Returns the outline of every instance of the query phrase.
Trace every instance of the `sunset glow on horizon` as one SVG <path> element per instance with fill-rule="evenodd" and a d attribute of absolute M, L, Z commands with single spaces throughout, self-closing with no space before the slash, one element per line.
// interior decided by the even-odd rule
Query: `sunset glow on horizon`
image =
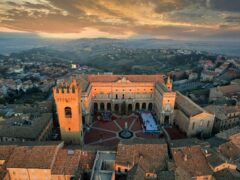
<path fill-rule="evenodd" d="M 42 37 L 59 38 L 95 38 L 99 37 L 114 38 L 122 38 L 145 37 L 182 39 L 216 39 L 220 38 L 225 39 L 239 39 L 240 35 L 240 0 L 113 0 L 109 1 L 105 0 L 22 0 L 2 0 L 0 3 L 0 32 L 26 32 L 35 33 Z"/>

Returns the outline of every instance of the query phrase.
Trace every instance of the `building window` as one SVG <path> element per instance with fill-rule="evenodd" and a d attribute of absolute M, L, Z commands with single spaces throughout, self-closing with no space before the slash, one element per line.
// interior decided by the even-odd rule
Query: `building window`
<path fill-rule="evenodd" d="M 72 93 L 75 93 L 75 86 L 72 86 Z"/>
<path fill-rule="evenodd" d="M 193 130 L 195 126 L 195 122 L 193 122 L 192 126 L 192 130 Z"/>
<path fill-rule="evenodd" d="M 65 118 L 72 118 L 72 111 L 70 107 L 65 107 Z"/>

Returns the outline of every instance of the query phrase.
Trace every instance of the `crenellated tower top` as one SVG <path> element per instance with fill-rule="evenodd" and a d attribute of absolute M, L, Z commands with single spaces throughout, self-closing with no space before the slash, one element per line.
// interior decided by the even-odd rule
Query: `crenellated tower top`
<path fill-rule="evenodd" d="M 80 94 L 81 88 L 79 84 L 75 78 L 73 78 L 70 82 L 64 81 L 60 83 L 55 87 L 53 88 L 54 96 L 61 96 L 67 97 L 70 95 L 76 94 L 74 95 L 79 96 L 81 93 Z"/>

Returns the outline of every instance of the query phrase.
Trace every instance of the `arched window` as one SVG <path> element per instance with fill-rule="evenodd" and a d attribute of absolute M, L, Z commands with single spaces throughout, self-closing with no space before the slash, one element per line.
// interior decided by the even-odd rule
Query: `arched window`
<path fill-rule="evenodd" d="M 72 111 L 70 107 L 65 107 L 64 111 L 65 109 L 65 118 L 72 118 Z"/>
<path fill-rule="evenodd" d="M 104 111 L 105 107 L 104 103 L 100 103 L 100 110 L 103 111 Z"/>
<path fill-rule="evenodd" d="M 72 93 L 75 93 L 75 86 L 72 86 Z"/>
<path fill-rule="evenodd" d="M 138 110 L 140 109 L 140 104 L 138 103 L 136 103 L 135 109 Z"/>
<path fill-rule="evenodd" d="M 128 112 L 131 113 L 132 111 L 132 104 L 128 104 Z"/>
<path fill-rule="evenodd" d="M 110 111 L 111 111 L 111 103 L 107 103 L 107 110 Z"/>
<path fill-rule="evenodd" d="M 98 104 L 96 103 L 94 103 L 94 112 L 97 112 L 98 110 Z"/>
<path fill-rule="evenodd" d="M 115 112 L 118 112 L 119 110 L 119 105 L 117 104 L 115 104 L 114 109 Z"/>
<path fill-rule="evenodd" d="M 146 110 L 146 103 L 143 103 L 142 105 L 142 109 L 145 110 Z"/>
<path fill-rule="evenodd" d="M 153 105 L 154 104 L 150 103 L 148 105 L 148 110 L 151 111 L 152 111 Z"/>

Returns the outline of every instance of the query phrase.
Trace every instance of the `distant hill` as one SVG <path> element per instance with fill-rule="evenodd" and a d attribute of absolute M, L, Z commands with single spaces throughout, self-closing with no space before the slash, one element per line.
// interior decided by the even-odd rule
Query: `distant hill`
<path fill-rule="evenodd" d="M 0 54 L 4 54 L 6 55 L 15 52 L 19 52 L 25 50 L 29 50 L 29 49 L 42 47 L 59 45 L 60 43 L 65 42 L 66 42 L 66 40 L 46 39 L 44 39 L 33 33 L 10 33 L 0 32 Z"/>
<path fill-rule="evenodd" d="M 125 47 L 120 44 L 112 43 L 107 40 L 107 42 L 102 40 L 101 41 L 102 44 L 94 42 L 94 40 L 89 40 L 92 41 L 85 44 L 83 41 L 80 41 L 81 45 L 76 41 L 73 43 L 65 43 L 57 47 L 47 47 L 37 48 L 16 53 L 12 53 L 9 58 L 16 59 L 20 59 L 23 61 L 37 62 L 64 63 L 68 63 L 72 62 L 80 64 L 81 66 L 86 65 L 101 71 L 97 72 L 113 72 L 119 74 L 125 73 L 128 74 L 155 74 L 161 72 L 168 72 L 174 70 L 198 70 L 198 66 L 195 66 L 201 58 L 208 59 L 216 59 L 216 55 L 212 55 L 207 53 L 189 50 L 169 49 L 158 49 L 136 48 L 129 48 Z"/>
<path fill-rule="evenodd" d="M 206 51 L 212 53 L 228 55 L 233 56 L 240 56 L 240 42 L 234 41 L 185 41 L 166 39 L 163 40 L 159 39 L 109 39 L 105 38 L 87 39 L 68 40 L 60 39 L 51 39 L 43 38 L 33 33 L 0 33 L 0 54 L 8 54 L 12 52 L 19 52 L 23 50 L 28 50 L 34 48 L 47 47 L 61 51 L 68 51 L 72 52 L 83 51 L 90 52 L 95 51 L 99 52 L 104 51 L 108 49 L 120 47 L 121 48 L 136 49 L 187 49 L 201 51 Z"/>
<path fill-rule="evenodd" d="M 121 40 L 117 39 L 112 39 L 101 38 L 97 39 L 81 39 L 70 41 L 63 43 L 60 47 L 56 47 L 57 49 L 62 50 L 72 50 L 72 51 L 80 49 L 90 47 L 88 48 L 100 47 L 102 48 L 111 46 L 137 49 L 135 48 L 146 49 L 187 49 L 199 51 L 206 51 L 211 53 L 227 55 L 232 56 L 240 56 L 240 42 L 234 41 L 187 41 L 166 39 L 160 40 L 162 39 L 125 39 Z"/>

